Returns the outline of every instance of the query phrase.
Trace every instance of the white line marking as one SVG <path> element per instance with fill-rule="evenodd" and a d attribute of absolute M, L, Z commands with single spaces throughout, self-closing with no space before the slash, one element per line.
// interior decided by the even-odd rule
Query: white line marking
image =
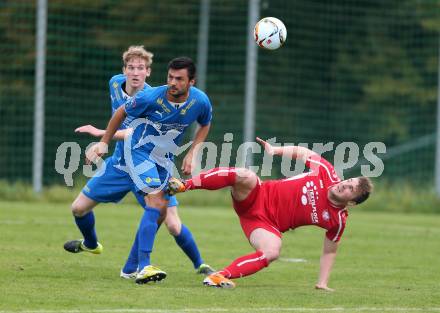
<path fill-rule="evenodd" d="M 307 262 L 307 260 L 300 258 L 279 258 L 279 261 L 285 262 L 296 263 L 303 263 Z"/>
<path fill-rule="evenodd" d="M 189 312 L 187 313 L 196 312 L 440 312 L 440 307 L 426 307 L 428 308 L 409 307 L 350 307 L 314 308 L 298 307 L 294 307 L 290 308 L 233 308 L 235 309 L 219 308 L 183 309 L 174 309 L 170 310 L 164 309 L 112 309 L 78 310 L 33 310 L 11 311 L 0 311 L 0 313 L 172 313 Z"/>

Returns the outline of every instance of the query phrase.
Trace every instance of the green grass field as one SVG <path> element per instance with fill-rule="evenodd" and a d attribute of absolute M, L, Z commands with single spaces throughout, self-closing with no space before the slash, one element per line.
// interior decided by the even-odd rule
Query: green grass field
<path fill-rule="evenodd" d="M 315 227 L 305 227 L 285 234 L 282 258 L 263 271 L 253 276 L 237 280 L 237 288 L 233 290 L 222 290 L 201 286 L 202 277 L 195 274 L 190 262 L 177 246 L 164 227 L 159 232 L 152 261 L 168 273 L 167 279 L 161 283 L 141 286 L 119 278 L 119 271 L 130 248 L 141 212 L 140 208 L 132 204 L 102 205 L 95 210 L 99 238 L 105 248 L 103 255 L 69 254 L 62 249 L 64 241 L 80 237 L 70 213 L 69 204 L 10 202 L 0 202 L 0 312 L 100 312 L 104 313 L 139 312 L 378 312 L 440 312 L 440 216 L 429 214 L 424 215 L 393 213 L 363 212 L 361 207 L 352 210 L 329 285 L 337 290 L 331 293 L 314 290 L 324 231 Z M 181 218 L 190 228 L 195 236 L 206 262 L 217 268 L 226 265 L 236 257 L 252 251 L 240 229 L 237 218 L 230 207 L 188 207 L 183 205 L 180 209 Z M 288 259 L 305 259 L 303 263 L 292 263 Z"/>

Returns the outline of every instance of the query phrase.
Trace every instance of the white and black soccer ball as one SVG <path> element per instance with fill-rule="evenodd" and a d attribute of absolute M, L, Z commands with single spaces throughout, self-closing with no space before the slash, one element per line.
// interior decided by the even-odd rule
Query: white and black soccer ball
<path fill-rule="evenodd" d="M 271 50 L 275 50 L 279 48 L 283 45 L 286 40 L 287 36 L 287 31 L 285 26 L 282 21 L 274 17 L 266 17 L 257 22 L 254 28 L 254 37 L 255 41 L 260 47 Z"/>

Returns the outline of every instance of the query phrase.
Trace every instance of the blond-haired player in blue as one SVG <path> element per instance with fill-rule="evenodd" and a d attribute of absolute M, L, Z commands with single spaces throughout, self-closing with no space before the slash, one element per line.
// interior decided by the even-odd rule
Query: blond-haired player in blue
<path fill-rule="evenodd" d="M 126 136 L 133 118 L 127 117 L 113 138 L 119 139 L 112 157 L 106 159 L 105 172 L 101 175 L 95 175 L 87 184 L 72 204 L 72 210 L 77 224 L 84 236 L 84 240 L 75 240 L 65 243 L 65 249 L 70 252 L 80 252 L 85 251 L 97 254 L 102 253 L 102 247 L 98 242 L 94 227 L 93 207 L 102 202 L 118 202 L 131 190 L 143 208 L 148 209 L 144 197 L 136 189 L 125 168 L 126 164 L 124 156 L 124 144 L 123 140 Z M 150 76 L 153 54 L 147 51 L 141 46 L 131 46 L 123 55 L 123 74 L 119 74 L 112 77 L 109 82 L 110 94 L 113 114 L 137 93 L 152 88 L 144 81 Z M 176 242 L 191 260 L 198 273 L 206 274 L 213 270 L 204 263 L 190 230 L 182 223 L 177 212 L 177 201 L 174 197 L 170 197 L 165 222 L 169 232 L 174 236 Z M 140 225 L 141 233 L 137 232 L 130 254 L 121 272 L 121 278 L 134 278 L 138 275 L 139 259 L 139 241 L 144 241 L 142 229 L 144 214 Z M 148 273 L 140 283 L 165 279 L 166 273 L 148 263 Z M 90 125 L 86 125 L 76 129 L 77 132 L 88 133 L 96 137 L 102 137 L 105 131 Z"/>

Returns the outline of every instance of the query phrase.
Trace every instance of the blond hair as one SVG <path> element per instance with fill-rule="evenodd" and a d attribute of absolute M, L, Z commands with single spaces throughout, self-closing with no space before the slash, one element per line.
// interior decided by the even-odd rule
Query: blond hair
<path fill-rule="evenodd" d="M 362 176 L 358 178 L 358 183 L 357 187 L 359 194 L 358 196 L 353 199 L 353 201 L 357 204 L 359 204 L 367 200 L 370 194 L 373 190 L 374 186 L 372 182 L 369 178 Z"/>
<path fill-rule="evenodd" d="M 139 45 L 141 46 L 131 46 L 123 53 L 122 58 L 125 67 L 130 59 L 135 58 L 140 58 L 144 60 L 145 62 L 146 67 L 150 67 L 153 61 L 153 53 L 150 52 L 146 50 L 145 49 L 143 45 Z"/>

